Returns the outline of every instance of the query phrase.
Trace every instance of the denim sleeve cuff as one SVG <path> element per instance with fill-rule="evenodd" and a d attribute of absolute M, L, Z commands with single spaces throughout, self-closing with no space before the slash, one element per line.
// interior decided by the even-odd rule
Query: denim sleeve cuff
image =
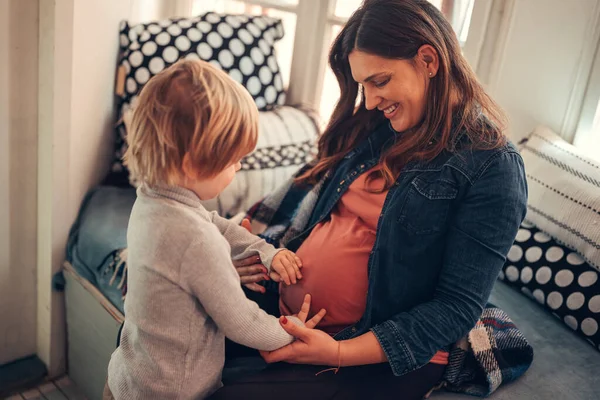
<path fill-rule="evenodd" d="M 400 376 L 417 369 L 419 367 L 417 364 L 415 359 L 405 341 L 401 336 L 399 331 L 396 328 L 393 322 L 388 320 L 382 324 L 377 325 L 371 329 L 379 342 L 386 356 L 391 367 L 392 371 L 395 376 Z"/>

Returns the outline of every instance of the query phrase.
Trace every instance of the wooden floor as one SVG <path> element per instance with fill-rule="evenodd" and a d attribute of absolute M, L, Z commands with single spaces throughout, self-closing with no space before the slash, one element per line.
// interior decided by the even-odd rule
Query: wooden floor
<path fill-rule="evenodd" d="M 53 381 L 45 383 L 33 389 L 30 389 L 6 398 L 8 400 L 38 399 L 39 400 L 84 400 L 86 399 L 75 385 L 71 381 L 67 376 L 66 376 Z"/>

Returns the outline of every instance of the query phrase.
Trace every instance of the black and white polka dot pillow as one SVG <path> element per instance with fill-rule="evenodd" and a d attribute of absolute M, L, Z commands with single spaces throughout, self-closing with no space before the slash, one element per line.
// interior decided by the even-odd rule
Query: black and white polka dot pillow
<path fill-rule="evenodd" d="M 508 284 L 520 290 L 526 295 L 540 303 L 571 328 L 600 350 L 600 271 L 588 263 L 577 253 L 564 246 L 528 222 L 524 222 L 519 230 L 514 244 L 510 250 L 507 259 L 499 278 Z"/>
<path fill-rule="evenodd" d="M 144 84 L 153 76 L 180 59 L 201 59 L 209 62 L 225 71 L 235 80 L 245 86 L 254 99 L 260 111 L 268 110 L 285 103 L 285 95 L 282 78 L 275 54 L 274 44 L 284 36 L 282 20 L 265 16 L 223 15 L 210 12 L 194 18 L 172 19 L 130 26 L 126 21 L 122 22 L 120 30 L 121 55 L 120 64 L 124 70 L 123 88 L 116 88 L 121 98 L 121 115 L 131 106 Z"/>

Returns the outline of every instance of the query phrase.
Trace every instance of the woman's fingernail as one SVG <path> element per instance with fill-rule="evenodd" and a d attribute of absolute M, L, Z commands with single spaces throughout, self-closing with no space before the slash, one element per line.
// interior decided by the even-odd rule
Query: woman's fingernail
<path fill-rule="evenodd" d="M 283 325 L 287 324 L 288 321 L 286 317 L 284 316 L 283 316 L 281 321 Z"/>

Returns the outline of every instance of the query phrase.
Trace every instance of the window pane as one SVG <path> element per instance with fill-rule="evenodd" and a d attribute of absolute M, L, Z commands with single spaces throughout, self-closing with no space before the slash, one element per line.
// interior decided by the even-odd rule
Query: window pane
<path fill-rule="evenodd" d="M 295 33 L 296 27 L 296 14 L 291 12 L 286 12 L 271 8 L 267 8 L 255 5 L 249 4 L 243 1 L 231 0 L 195 0 L 192 7 L 192 15 L 198 15 L 210 11 L 221 13 L 236 14 L 259 15 L 265 15 L 280 19 L 282 20 L 285 33 L 283 38 L 275 43 L 275 48 L 276 56 L 281 72 L 284 85 L 287 88 L 289 84 Z M 298 0 L 281 0 L 273 2 L 284 5 L 292 5 L 297 4 Z"/>
<path fill-rule="evenodd" d="M 210 11 L 220 13 L 243 14 L 246 9 L 246 4 L 241 1 L 229 0 L 194 0 L 192 8 L 192 15 L 194 16 Z"/>
<path fill-rule="evenodd" d="M 451 23 L 459 39 L 461 46 L 466 42 L 474 0 L 429 0 L 435 7 L 442 11 L 445 16 Z M 347 18 L 362 4 L 363 0 L 335 0 L 334 17 Z"/>
<path fill-rule="evenodd" d="M 585 146 L 581 147 L 590 157 L 600 161 L 600 102 L 599 102 L 594 119 L 592 126 L 592 131 Z"/>
<path fill-rule="evenodd" d="M 288 88 L 291 69 L 294 44 L 296 25 L 296 14 L 274 9 L 264 9 L 263 13 L 269 16 L 281 19 L 283 23 L 284 31 L 284 35 L 282 39 L 275 43 L 276 58 L 278 62 L 281 72 L 284 85 L 286 89 Z"/>
<path fill-rule="evenodd" d="M 192 7 L 192 15 L 197 15 L 208 11 L 212 11 L 222 13 L 244 13 L 246 8 L 250 4 L 241 0 L 194 0 Z M 279 5 L 289 7 L 294 7 L 298 5 L 298 0 L 272 0 L 268 2 L 274 5 Z"/>
<path fill-rule="evenodd" d="M 326 125 L 332 113 L 339 98 L 340 94 L 339 86 L 336 78 L 328 64 L 325 71 L 320 103 L 319 112 L 321 118 L 322 126 Z M 332 28 L 332 32 L 331 36 L 333 41 L 337 36 L 343 27 L 339 25 L 334 25 Z M 327 63 L 327 58 L 323 62 Z"/>
<path fill-rule="evenodd" d="M 354 11 L 362 4 L 363 0 L 336 0 L 335 6 L 334 15 L 341 18 L 349 18 Z"/>
<path fill-rule="evenodd" d="M 472 13 L 474 5 L 474 0 L 436 0 L 441 2 L 439 7 L 450 22 L 454 30 L 457 34 L 461 47 L 465 44 L 467 37 L 471 20 Z"/>

